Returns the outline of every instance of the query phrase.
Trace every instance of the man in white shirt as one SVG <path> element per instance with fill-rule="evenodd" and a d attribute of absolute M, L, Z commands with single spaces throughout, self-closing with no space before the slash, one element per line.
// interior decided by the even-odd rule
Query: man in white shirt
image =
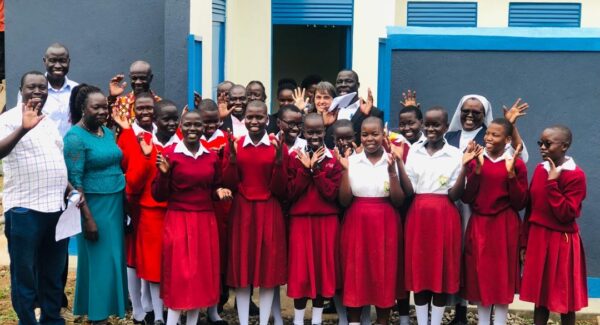
<path fill-rule="evenodd" d="M 248 101 L 245 87 L 241 85 L 234 85 L 229 92 L 227 100 L 228 109 L 230 112 L 228 116 L 223 119 L 221 130 L 226 131 L 231 131 L 234 137 L 240 137 L 248 134 L 245 124 L 244 117 Z"/>
<path fill-rule="evenodd" d="M 48 47 L 44 55 L 43 60 L 46 70 L 46 77 L 48 81 L 48 97 L 43 108 L 42 112 L 56 124 L 60 135 L 64 136 L 71 126 L 69 114 L 69 102 L 72 89 L 79 84 L 67 78 L 70 66 L 70 57 L 68 49 L 63 44 L 55 43 Z M 17 108 L 22 107 L 21 94 L 19 91 L 17 104 Z"/>
<path fill-rule="evenodd" d="M 67 256 L 67 240 L 55 241 L 55 227 L 64 205 L 64 196 L 68 186 L 67 171 L 63 155 L 63 142 L 54 122 L 41 112 L 48 96 L 48 81 L 41 72 L 33 71 L 25 74 L 21 80 L 22 105 L 0 115 L 0 159 L 3 159 L 4 178 L 3 205 L 6 224 L 5 231 L 11 263 L 11 294 L 13 307 L 22 324 L 37 324 L 34 309 L 37 301 L 42 311 L 40 322 L 50 324 L 65 324 L 60 312 L 63 290 L 62 275 Z"/>

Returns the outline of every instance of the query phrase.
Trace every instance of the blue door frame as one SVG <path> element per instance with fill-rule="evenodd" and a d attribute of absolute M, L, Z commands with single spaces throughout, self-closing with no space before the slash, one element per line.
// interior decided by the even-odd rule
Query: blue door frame
<path fill-rule="evenodd" d="M 194 35 L 189 35 L 188 38 L 188 96 L 187 101 L 188 105 L 192 110 L 194 106 L 194 91 L 195 91 L 201 94 L 202 92 L 202 38 Z"/>

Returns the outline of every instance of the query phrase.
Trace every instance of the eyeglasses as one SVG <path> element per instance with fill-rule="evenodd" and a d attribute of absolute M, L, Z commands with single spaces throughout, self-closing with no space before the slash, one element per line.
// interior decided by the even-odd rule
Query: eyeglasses
<path fill-rule="evenodd" d="M 475 117 L 475 116 L 479 116 L 483 115 L 483 112 L 475 110 L 463 109 L 461 109 L 461 114 L 467 116 L 470 114 Z"/>
<path fill-rule="evenodd" d="M 545 146 L 543 147 L 548 148 L 552 145 L 555 144 L 559 144 L 562 142 L 556 142 L 546 141 L 538 140 L 537 143 L 539 147 Z"/>
<path fill-rule="evenodd" d="M 279 120 L 281 121 L 287 125 L 288 127 L 292 128 L 296 127 L 298 128 L 302 128 L 303 124 L 303 122 L 300 122 L 286 121 L 282 119 Z"/>

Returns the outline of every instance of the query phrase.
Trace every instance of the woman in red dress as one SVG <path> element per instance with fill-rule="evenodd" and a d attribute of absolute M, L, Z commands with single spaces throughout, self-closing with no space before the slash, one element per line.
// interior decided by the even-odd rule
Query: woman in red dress
<path fill-rule="evenodd" d="M 187 310 L 187 325 L 195 325 L 198 319 L 199 309 L 215 305 L 219 300 L 220 289 L 219 246 L 217 225 L 213 205 L 213 198 L 224 199 L 231 198 L 231 190 L 219 187 L 221 180 L 219 159 L 216 153 L 208 150 L 202 146 L 200 142 L 203 126 L 200 115 L 196 110 L 184 114 L 181 121 L 182 141 L 165 149 L 163 153 L 157 155 L 157 166 L 160 171 L 154 181 L 152 194 L 157 201 L 167 201 L 167 211 L 164 222 L 161 287 L 161 294 L 165 305 L 169 308 L 167 325 L 177 325 L 181 310 Z"/>
<path fill-rule="evenodd" d="M 547 323 L 550 311 L 561 313 L 561 324 L 575 325 L 575 313 L 588 305 L 585 256 L 576 219 L 581 215 L 582 203 L 586 196 L 586 176 L 582 169 L 576 165 L 573 158 L 565 155 L 572 142 L 572 132 L 565 126 L 555 125 L 544 130 L 538 143 L 542 157 L 546 161 L 536 166 L 530 187 L 530 200 L 523 229 L 521 256 L 524 261 L 524 267 L 520 293 L 521 300 L 535 303 L 534 324 L 539 325 Z"/>

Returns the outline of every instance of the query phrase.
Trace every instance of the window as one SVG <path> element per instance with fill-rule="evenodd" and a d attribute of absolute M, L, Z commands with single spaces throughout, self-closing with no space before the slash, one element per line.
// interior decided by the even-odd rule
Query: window
<path fill-rule="evenodd" d="M 509 27 L 580 27 L 581 7 L 581 3 L 510 3 L 509 10 Z"/>
<path fill-rule="evenodd" d="M 435 27 L 477 27 L 477 2 L 423 2 L 409 1 L 407 12 L 407 26 Z"/>

